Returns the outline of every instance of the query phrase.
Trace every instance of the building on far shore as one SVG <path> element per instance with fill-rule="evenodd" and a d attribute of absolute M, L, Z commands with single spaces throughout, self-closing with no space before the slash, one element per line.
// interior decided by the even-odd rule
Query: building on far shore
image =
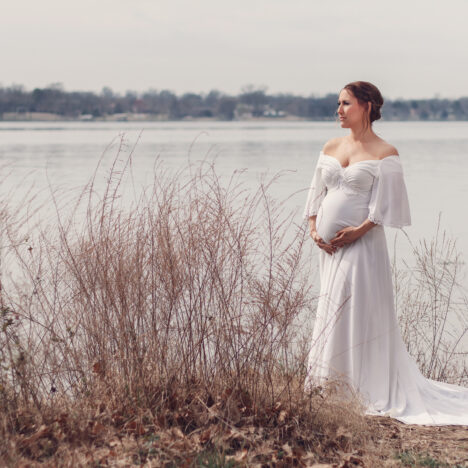
<path fill-rule="evenodd" d="M 1 120 L 6 121 L 48 121 L 69 120 L 64 118 L 64 117 L 60 115 L 52 113 L 40 112 L 6 112 L 1 115 Z"/>

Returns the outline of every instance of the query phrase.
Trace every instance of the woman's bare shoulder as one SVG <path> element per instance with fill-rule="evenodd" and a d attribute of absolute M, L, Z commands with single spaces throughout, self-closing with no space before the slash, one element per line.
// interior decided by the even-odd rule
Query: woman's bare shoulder
<path fill-rule="evenodd" d="M 382 142 L 380 143 L 376 153 L 378 155 L 378 159 L 382 159 L 389 156 L 399 156 L 399 153 L 396 147 L 382 140 Z"/>
<path fill-rule="evenodd" d="M 335 150 L 339 147 L 343 140 L 343 137 L 337 137 L 329 140 L 325 143 L 322 149 L 322 151 L 326 154 L 334 154 Z"/>

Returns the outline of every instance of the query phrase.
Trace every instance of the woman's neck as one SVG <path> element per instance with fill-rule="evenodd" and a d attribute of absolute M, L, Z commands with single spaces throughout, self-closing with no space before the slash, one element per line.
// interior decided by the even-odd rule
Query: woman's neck
<path fill-rule="evenodd" d="M 358 127 L 360 128 L 350 128 L 350 133 L 348 136 L 350 143 L 362 143 L 375 139 L 377 136 L 374 132 L 371 127 L 365 129 L 362 127 Z"/>

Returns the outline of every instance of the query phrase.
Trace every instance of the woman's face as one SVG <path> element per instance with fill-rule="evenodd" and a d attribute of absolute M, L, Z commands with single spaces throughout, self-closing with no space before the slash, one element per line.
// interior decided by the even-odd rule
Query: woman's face
<path fill-rule="evenodd" d="M 339 117 L 342 128 L 348 128 L 358 126 L 362 126 L 365 119 L 366 108 L 359 103 L 359 102 L 351 92 L 343 88 L 339 95 L 337 112 Z"/>

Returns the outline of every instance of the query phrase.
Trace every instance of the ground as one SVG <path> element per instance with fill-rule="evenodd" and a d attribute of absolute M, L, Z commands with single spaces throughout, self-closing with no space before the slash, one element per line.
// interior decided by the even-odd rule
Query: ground
<path fill-rule="evenodd" d="M 17 448 L 21 447 L 24 454 L 30 454 L 4 466 L 32 467 L 39 466 L 138 466 L 155 467 L 159 466 L 206 467 L 281 467 L 296 466 L 321 468 L 382 467 L 468 467 L 468 427 L 456 426 L 443 426 L 439 427 L 407 425 L 391 418 L 366 416 L 366 421 L 374 436 L 360 447 L 349 447 L 350 434 L 336 432 L 336 442 L 328 440 L 313 453 L 293 443 L 278 442 L 260 428 L 254 426 L 237 428 L 212 425 L 204 429 L 197 429 L 187 435 L 177 428 L 155 431 L 135 423 L 126 425 L 125 430 L 117 431 L 99 424 L 89 430 L 99 436 L 95 444 L 58 443 L 58 448 L 52 457 L 33 456 L 47 452 L 47 445 L 54 431 L 45 427 L 39 428 L 35 434 L 18 441 Z"/>

